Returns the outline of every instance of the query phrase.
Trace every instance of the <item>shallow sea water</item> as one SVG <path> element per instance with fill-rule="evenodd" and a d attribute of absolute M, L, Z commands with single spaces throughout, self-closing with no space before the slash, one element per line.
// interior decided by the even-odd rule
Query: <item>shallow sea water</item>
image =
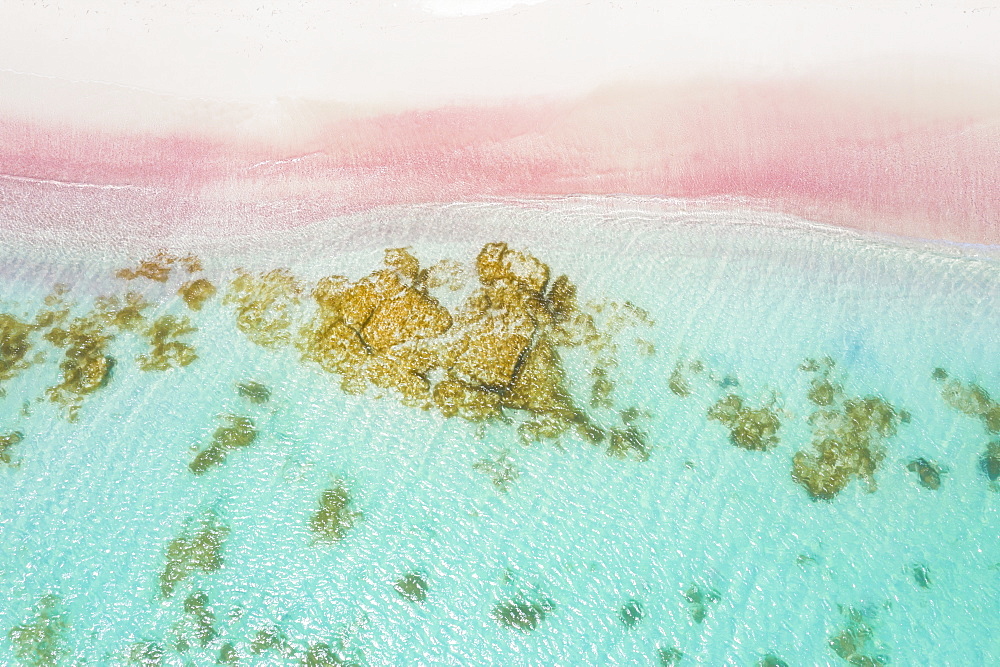
<path fill-rule="evenodd" d="M 86 313 L 95 297 L 136 290 L 153 303 L 146 315 L 187 315 L 198 331 L 185 338 L 198 354 L 190 366 L 141 372 L 133 359 L 148 349 L 142 337 L 122 332 L 107 348 L 117 362 L 107 384 L 83 399 L 75 422 L 45 392 L 60 381 L 61 350 L 37 338 L 44 359 L 1 384 L 0 435 L 22 432 L 0 474 L 0 664 L 128 664 L 128 646 L 149 641 L 163 650 L 130 664 L 211 665 L 225 657 L 241 664 L 494 665 L 755 665 L 770 654 L 789 664 L 1000 664 L 1000 495 L 979 462 L 992 436 L 980 420 L 949 407 L 933 369 L 1000 397 L 1000 263 L 984 250 L 900 244 L 740 211 L 669 212 L 622 201 L 582 200 L 571 204 L 513 203 L 395 208 L 255 240 L 173 239 L 166 249 L 197 254 L 220 293 L 199 312 L 187 311 L 172 282 L 115 279 L 114 273 L 151 253 L 134 248 L 41 250 L 11 240 L 0 251 L 0 310 L 28 320 L 57 283 L 67 283 L 74 314 Z M 380 267 L 385 248 L 408 247 L 424 267 L 447 257 L 469 266 L 489 241 L 528 252 L 576 283 L 580 302 L 630 302 L 654 323 L 637 322 L 615 333 L 613 409 L 594 409 L 595 419 L 609 424 L 618 411 L 637 407 L 650 449 L 648 460 L 614 457 L 570 431 L 557 438 L 523 445 L 516 423 L 470 421 L 404 405 L 391 390 L 344 393 L 337 375 L 304 361 L 295 346 L 261 347 L 242 334 L 222 296 L 237 266 L 255 272 L 284 267 L 310 285 L 323 275 L 343 274 L 353 281 Z M 812 450 L 809 359 L 829 358 L 846 397 L 878 396 L 910 417 L 885 439 L 874 491 L 856 477 L 831 500 L 813 500 L 791 474 L 795 452 Z M 219 568 L 194 570 L 165 598 L 160 583 L 170 542 L 208 516 L 226 529 Z M 740 449 L 708 411 L 721 398 L 735 392 L 753 406 L 771 405 L 781 418 L 777 444 L 767 452 Z M 208 445 L 226 413 L 252 418 L 259 435 L 201 476 L 188 465 Z M 339 482 L 359 516 L 339 540 L 320 541 L 309 527 L 323 492 Z M 181 651 L 186 598 L 203 590 L 215 636 Z M 592 358 L 575 348 L 562 355 L 568 390 L 580 406 L 590 401 Z M 510 628 L 494 619 L 498 602 L 533 600 L 542 609 L 531 629 Z M 939 488 L 926 488 L 906 465 L 920 457 L 941 467 Z M 44 643 L 26 634 L 47 594 L 55 601 Z M 253 639 L 264 628 L 278 628 L 287 638 L 289 650 L 253 650 Z M 393 585 L 410 572 L 426 581 L 426 600 L 408 601 Z M 669 387 L 676 366 L 700 361 L 684 397 Z M 484 471 L 483 460 L 501 461 L 516 470 L 503 491 Z M 236 385 L 250 380 L 269 387 L 271 399 L 258 405 L 239 395 Z M 339 657 L 322 662 L 308 647 L 323 642 Z"/>

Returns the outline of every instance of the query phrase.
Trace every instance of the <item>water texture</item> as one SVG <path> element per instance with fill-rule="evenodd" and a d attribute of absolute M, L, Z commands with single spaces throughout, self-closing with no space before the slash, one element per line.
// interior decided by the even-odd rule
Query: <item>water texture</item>
<path fill-rule="evenodd" d="M 1000 265 L 986 250 L 896 243 L 739 211 L 670 213 L 629 202 L 590 200 L 561 205 L 513 203 L 389 209 L 263 238 L 217 241 L 176 237 L 155 248 L 44 247 L 9 239 L 0 255 L 0 664 L 267 665 L 774 665 L 989 664 L 1000 661 L 1000 315 Z"/>

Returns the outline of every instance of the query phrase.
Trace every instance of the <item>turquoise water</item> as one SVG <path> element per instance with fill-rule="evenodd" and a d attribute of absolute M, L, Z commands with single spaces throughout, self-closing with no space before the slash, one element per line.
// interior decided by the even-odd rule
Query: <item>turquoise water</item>
<path fill-rule="evenodd" d="M 986 250 L 894 243 L 734 211 L 683 213 L 589 200 L 568 205 L 502 204 L 391 209 L 257 240 L 166 239 L 162 248 L 199 255 L 205 270 L 189 277 L 177 263 L 168 282 L 117 279 L 114 272 L 150 255 L 150 249 L 73 247 L 43 252 L 13 240 L 1 252 L 0 310 L 28 321 L 57 283 L 67 283 L 72 318 L 91 311 L 95 297 L 137 290 L 151 303 L 144 316 L 185 315 L 198 330 L 184 338 L 198 354 L 192 364 L 161 371 L 140 371 L 135 359 L 150 348 L 137 332 L 117 331 L 105 352 L 117 361 L 105 384 L 82 399 L 75 421 L 45 390 L 59 383 L 63 350 L 31 334 L 43 359 L 1 383 L 0 434 L 23 433 L 0 469 L 0 664 L 127 664 L 130 647 L 141 641 L 157 645 L 131 664 L 208 665 L 226 657 L 242 664 L 495 665 L 755 665 L 769 653 L 791 665 L 881 664 L 992 664 L 1000 662 L 1000 497 L 980 462 L 992 436 L 982 420 L 948 405 L 933 369 L 1000 398 L 1000 265 Z M 613 457 L 572 430 L 526 446 L 517 432 L 525 411 L 504 410 L 509 420 L 472 421 L 408 405 L 391 389 L 343 392 L 339 376 L 305 360 L 295 344 L 264 347 L 247 338 L 223 298 L 238 266 L 256 273 L 284 266 L 304 283 L 300 304 L 289 309 L 291 339 L 316 309 L 307 293 L 320 277 L 338 273 L 353 281 L 380 268 L 385 248 L 406 247 L 425 267 L 445 258 L 464 263 L 467 284 L 479 249 L 494 241 L 529 253 L 577 284 L 581 310 L 628 302 L 645 312 L 607 329 L 615 348 L 562 350 L 565 387 L 576 405 L 589 406 L 597 363 L 614 384 L 610 407 L 586 408 L 595 422 L 610 430 L 633 407 L 650 454 Z M 792 474 L 795 452 L 813 452 L 815 403 L 808 398 L 814 374 L 799 369 L 807 359 L 827 359 L 843 398 L 879 397 L 900 414 L 894 433 L 871 441 L 884 455 L 873 476 L 877 489 L 855 476 L 831 500 L 814 500 Z M 731 393 L 778 417 L 777 443 L 766 452 L 738 448 L 709 408 Z M 209 521 L 223 530 L 218 564 L 192 570 L 166 598 L 161 584 L 171 542 Z M 188 466 L 231 414 L 252 419 L 258 436 L 200 476 Z M 339 486 L 349 492 L 351 512 L 361 512 L 338 539 L 324 540 L 310 527 L 324 491 Z M 200 311 L 190 311 L 175 293 L 181 282 L 200 275 L 220 289 Z M 503 624 L 497 605 L 512 601 L 536 605 L 521 629 Z M 393 585 L 410 573 L 427 583 L 423 602 L 408 600 Z M 907 465 L 920 458 L 939 466 L 940 485 L 929 489 Z M 239 394 L 236 385 L 252 381 L 268 387 L 270 399 L 258 404 Z M 253 641 L 266 628 L 286 636 L 285 651 Z M 449 308 L 466 294 L 439 286 L 431 291 Z M 690 390 L 681 396 L 669 386 L 676 367 Z M 39 622 L 42 599 L 50 600 L 49 623 Z M 320 662 L 318 642 L 340 658 Z M 506 465 L 508 478 L 495 485 L 491 472 Z M 213 631 L 197 635 L 198 617 Z"/>

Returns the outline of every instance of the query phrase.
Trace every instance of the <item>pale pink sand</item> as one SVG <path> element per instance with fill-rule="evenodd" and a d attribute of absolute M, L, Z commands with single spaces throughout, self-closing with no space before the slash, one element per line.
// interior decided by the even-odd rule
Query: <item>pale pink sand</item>
<path fill-rule="evenodd" d="M 341 212 L 393 204 L 576 194 L 622 194 L 690 198 L 730 196 L 759 207 L 861 230 L 902 236 L 1000 245 L 1000 127 L 989 113 L 930 109 L 829 85 L 717 83 L 673 88 L 638 87 L 610 89 L 576 101 L 521 101 L 501 106 L 448 108 L 327 120 L 313 112 L 305 130 L 271 135 L 197 126 L 164 134 L 9 118 L 0 123 L 0 226 L 84 227 L 97 240 L 123 234 L 159 236 L 184 228 L 211 236 L 299 226 Z"/>

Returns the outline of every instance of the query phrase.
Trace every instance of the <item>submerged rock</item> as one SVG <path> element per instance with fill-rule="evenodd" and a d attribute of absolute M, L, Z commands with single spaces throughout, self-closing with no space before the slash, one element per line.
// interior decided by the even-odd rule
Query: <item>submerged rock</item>
<path fill-rule="evenodd" d="M 908 470 L 917 474 L 920 485 L 927 489 L 936 490 L 940 488 L 943 469 L 935 463 L 923 458 L 918 458 L 909 462 L 906 466 Z"/>
<path fill-rule="evenodd" d="M 914 579 L 918 586 L 925 589 L 930 588 L 931 584 L 931 580 L 928 568 L 925 565 L 917 564 L 912 567 L 912 572 Z"/>
<path fill-rule="evenodd" d="M 979 460 L 979 466 L 982 473 L 992 482 L 994 482 L 1000 479 L 1000 440 L 996 441 L 991 441 L 987 446 L 986 450 L 981 456 Z"/>
<path fill-rule="evenodd" d="M 668 648 L 659 648 L 657 651 L 657 655 L 659 667 L 674 667 L 680 664 L 684 654 L 676 647 L 670 647 Z"/>

